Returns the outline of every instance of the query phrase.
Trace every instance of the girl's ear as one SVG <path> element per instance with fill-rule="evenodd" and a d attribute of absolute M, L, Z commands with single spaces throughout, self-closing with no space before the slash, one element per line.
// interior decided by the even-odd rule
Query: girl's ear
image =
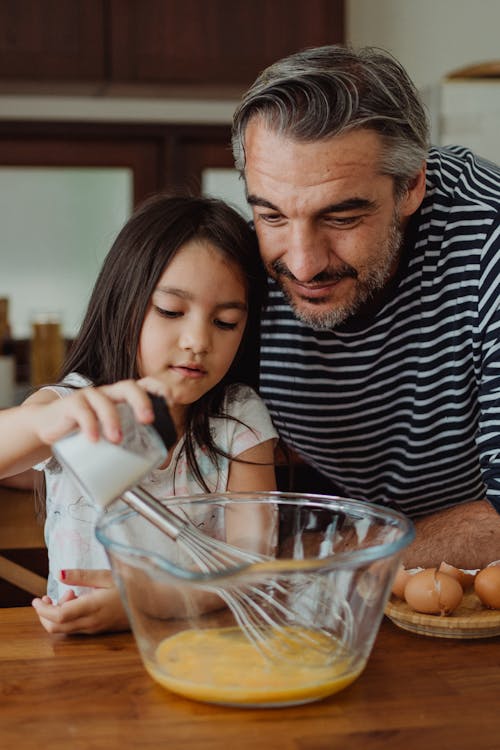
<path fill-rule="evenodd" d="M 409 184 L 407 188 L 406 192 L 400 202 L 399 209 L 401 218 L 408 218 L 418 210 L 424 198 L 426 189 L 426 164 L 425 161 L 417 174 Z"/>

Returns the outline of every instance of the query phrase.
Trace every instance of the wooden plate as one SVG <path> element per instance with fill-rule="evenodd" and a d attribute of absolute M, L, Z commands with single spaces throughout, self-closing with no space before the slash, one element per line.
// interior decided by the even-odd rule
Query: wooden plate
<path fill-rule="evenodd" d="M 491 610 L 484 607 L 476 595 L 472 592 L 464 594 L 462 602 L 452 615 L 445 616 L 422 614 L 414 611 L 403 601 L 392 597 L 386 606 L 385 613 L 396 625 L 403 629 L 420 634 L 446 638 L 482 638 L 500 635 L 500 610 Z"/>

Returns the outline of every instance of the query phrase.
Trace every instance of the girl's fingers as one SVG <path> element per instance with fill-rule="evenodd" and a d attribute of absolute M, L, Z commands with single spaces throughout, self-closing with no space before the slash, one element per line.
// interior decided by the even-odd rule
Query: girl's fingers
<path fill-rule="evenodd" d="M 45 604 L 39 599 L 33 599 L 32 606 L 36 611 L 46 630 L 53 633 L 68 633 L 89 625 L 88 619 L 90 610 L 88 597 L 82 596 L 80 597 L 74 597 L 64 602 L 62 598 L 58 604 Z"/>
<path fill-rule="evenodd" d="M 106 569 L 67 569 L 60 572 L 60 580 L 66 584 L 72 586 L 82 586 L 96 588 L 109 588 L 114 586 L 114 583 L 111 571 Z"/>
<path fill-rule="evenodd" d="M 154 411 L 148 392 L 164 397 L 169 405 L 175 420 L 175 400 L 163 380 L 157 377 L 147 377 L 138 381 L 124 380 L 113 384 L 96 387 L 91 386 L 79 389 L 69 396 L 53 401 L 40 409 L 38 435 L 43 442 L 50 445 L 71 432 L 77 430 L 81 431 L 90 442 L 96 442 L 101 435 L 107 440 L 113 443 L 120 443 L 123 438 L 117 403 L 127 403 L 132 410 L 135 418 L 139 423 L 148 424 L 154 422 Z"/>
<path fill-rule="evenodd" d="M 34 599 L 32 605 L 46 631 L 52 634 L 63 634 L 67 635 L 75 633 L 92 634 L 110 630 L 125 630 L 129 629 L 128 619 L 121 603 L 119 594 L 115 587 L 95 591 L 67 601 L 60 600 L 58 604 L 44 604 L 41 599 Z"/>
<path fill-rule="evenodd" d="M 127 380 L 115 383 L 111 385 L 102 386 L 96 390 L 98 394 L 108 399 L 108 403 L 119 402 L 127 402 L 131 408 L 137 421 L 143 423 L 151 423 L 154 418 L 154 414 L 151 402 L 146 390 L 140 383 L 140 381 Z"/>
<path fill-rule="evenodd" d="M 118 443 L 123 439 L 117 403 L 125 402 L 129 404 L 138 422 L 151 423 L 154 418 L 151 402 L 145 390 L 134 381 L 128 380 L 100 387 L 88 387 L 77 390 L 74 394 L 49 405 L 51 418 L 43 421 L 39 432 L 42 440 L 50 444 L 72 431 L 78 429 L 92 442 L 98 440 L 101 434 L 110 442 Z"/>
<path fill-rule="evenodd" d="M 163 397 L 169 405 L 176 403 L 175 387 L 172 386 L 168 372 L 166 372 L 162 377 L 161 373 L 154 376 L 146 376 L 137 381 L 138 386 L 152 394 Z"/>
<path fill-rule="evenodd" d="M 66 602 L 71 601 L 77 598 L 77 596 L 74 591 L 70 589 L 70 590 L 64 592 L 64 594 L 60 598 L 57 603 L 60 605 Z"/>

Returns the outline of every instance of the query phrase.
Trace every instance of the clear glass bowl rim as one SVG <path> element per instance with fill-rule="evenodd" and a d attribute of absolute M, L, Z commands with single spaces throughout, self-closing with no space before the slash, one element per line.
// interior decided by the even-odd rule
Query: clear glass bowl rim
<path fill-rule="evenodd" d="M 411 520 L 398 511 L 376 504 L 335 495 L 274 491 L 248 491 L 244 492 L 217 492 L 208 494 L 175 496 L 161 500 L 170 506 L 190 504 L 245 502 L 274 502 L 285 505 L 309 506 L 324 509 L 332 508 L 339 512 L 354 513 L 380 520 L 401 529 L 400 537 L 389 542 L 314 559 L 307 558 L 303 562 L 303 570 L 308 572 L 352 568 L 354 569 L 378 560 L 395 556 L 411 543 L 415 536 L 415 529 Z M 136 511 L 126 508 L 112 509 L 113 501 L 99 517 L 95 530 L 96 536 L 108 552 L 133 558 L 143 567 L 145 557 L 155 567 L 174 577 L 195 582 L 211 581 L 230 578 L 243 574 L 251 574 L 253 569 L 259 571 L 258 564 L 246 564 L 225 570 L 220 573 L 203 573 L 181 568 L 160 555 L 140 547 L 136 547 L 111 539 L 108 529 L 132 516 L 138 516 Z M 286 558 L 281 558 L 276 561 L 276 570 L 273 572 L 273 559 L 266 567 L 266 573 L 278 572 L 287 575 Z M 300 560 L 294 560 L 287 570 L 291 573 L 301 572 Z"/>

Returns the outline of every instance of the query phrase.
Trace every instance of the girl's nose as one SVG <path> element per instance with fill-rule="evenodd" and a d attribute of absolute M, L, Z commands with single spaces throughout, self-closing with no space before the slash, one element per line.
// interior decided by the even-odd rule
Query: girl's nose
<path fill-rule="evenodd" d="M 210 338 L 207 326 L 203 324 L 198 324 L 196 325 L 190 325 L 183 333 L 181 337 L 180 344 L 181 348 L 194 354 L 203 354 L 210 350 Z"/>

